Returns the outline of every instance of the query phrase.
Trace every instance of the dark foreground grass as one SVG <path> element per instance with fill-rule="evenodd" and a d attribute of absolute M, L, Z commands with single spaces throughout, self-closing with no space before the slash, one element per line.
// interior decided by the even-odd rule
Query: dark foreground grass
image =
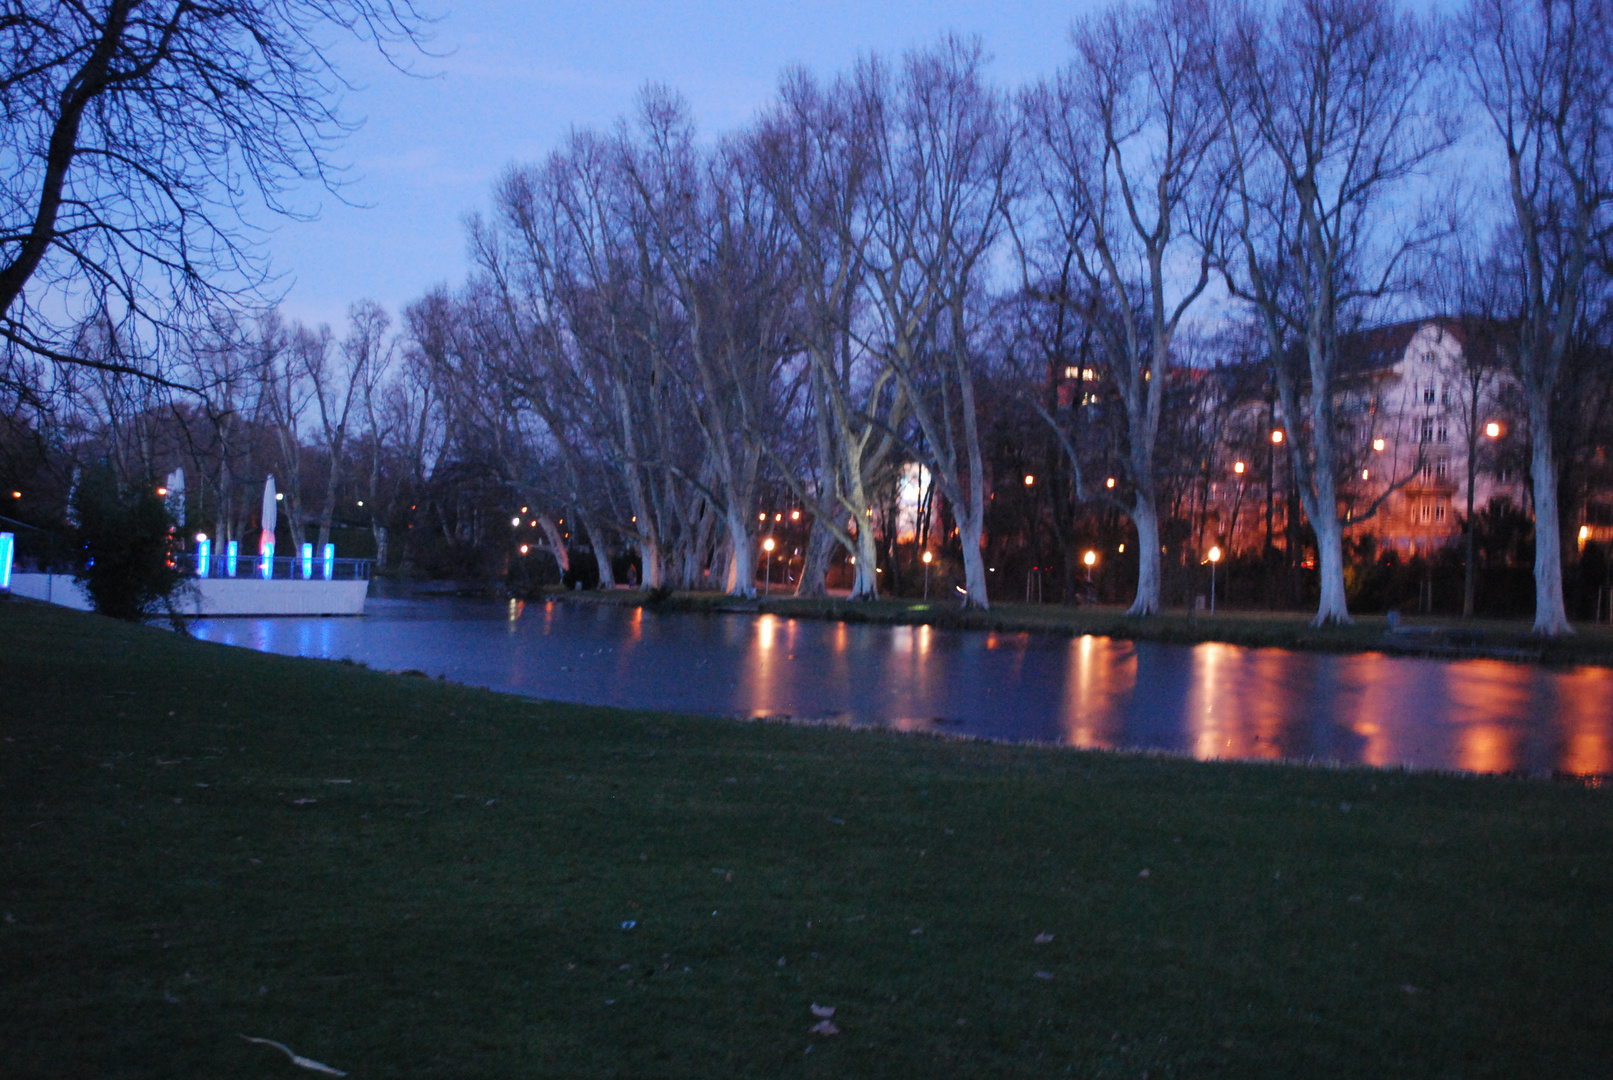
<path fill-rule="evenodd" d="M 236 651 L 74 613 L 0 602 L 0 1073 L 7 1077 L 312 1076 L 246 1036 L 271 1038 L 357 1077 L 651 1076 L 1590 1077 L 1613 1073 L 1613 800 L 1606 791 L 1540 782 L 1191 762 L 564 707 L 339 665 Z M 812 1004 L 834 1007 L 838 1035 L 811 1034 Z"/>

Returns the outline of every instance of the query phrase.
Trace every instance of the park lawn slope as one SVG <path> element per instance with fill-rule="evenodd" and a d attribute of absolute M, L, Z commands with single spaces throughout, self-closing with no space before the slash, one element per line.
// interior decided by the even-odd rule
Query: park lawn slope
<path fill-rule="evenodd" d="M 1613 1048 L 1613 800 L 1605 789 L 1518 780 L 1184 761 L 556 705 L 344 665 L 251 653 L 43 606 L 0 600 L 0 1037 L 6 1077 L 310 1076 L 257 1036 L 359 1077 L 670 1076 L 1605 1077 Z M 812 1005 L 833 1006 L 836 1034 L 813 1033 Z"/>

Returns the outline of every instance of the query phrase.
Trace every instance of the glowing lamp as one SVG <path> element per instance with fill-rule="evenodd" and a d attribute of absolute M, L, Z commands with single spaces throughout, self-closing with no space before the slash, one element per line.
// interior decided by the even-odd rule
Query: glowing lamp
<path fill-rule="evenodd" d="M 160 487 L 156 489 L 156 495 L 164 497 L 168 494 L 168 489 L 165 487 Z"/>
<path fill-rule="evenodd" d="M 522 555 L 527 555 L 529 551 L 529 545 L 521 545 L 519 550 Z"/>
<path fill-rule="evenodd" d="M 19 499 L 22 497 L 22 493 L 19 491 L 13 491 L 11 496 L 15 499 Z"/>
<path fill-rule="evenodd" d="M 1083 557 L 1083 563 L 1089 568 L 1095 565 L 1097 558 L 1094 550 L 1087 550 Z"/>
<path fill-rule="evenodd" d="M 1498 438 L 1502 433 L 1502 428 L 1500 424 L 1492 421 L 1487 423 L 1485 427 L 1485 433 L 1487 437 L 1494 438 Z"/>
<path fill-rule="evenodd" d="M 309 543 L 302 543 L 300 553 L 300 559 L 302 575 L 305 580 L 312 578 L 313 574 L 313 545 Z"/>
<path fill-rule="evenodd" d="M 800 518 L 800 510 L 793 510 L 791 513 L 791 521 L 798 521 Z"/>
<path fill-rule="evenodd" d="M 197 549 L 196 553 L 197 571 L 199 577 L 210 577 L 210 563 L 211 545 L 206 535 L 198 533 L 197 538 Z"/>
<path fill-rule="evenodd" d="M 15 538 L 13 533 L 0 533 L 0 590 L 9 590 L 15 545 Z"/>
<path fill-rule="evenodd" d="M 1033 486 L 1035 481 L 1034 475 L 1030 474 L 1026 474 L 1024 477 L 1024 484 L 1027 486 Z"/>
<path fill-rule="evenodd" d="M 1209 549 L 1208 558 L 1211 563 L 1218 563 L 1222 556 L 1222 552 L 1219 546 L 1213 546 Z"/>
<path fill-rule="evenodd" d="M 225 565 L 226 575 L 232 578 L 236 576 L 238 563 L 238 541 L 229 541 L 226 545 Z"/>
<path fill-rule="evenodd" d="M 922 562 L 928 566 L 933 560 L 933 554 L 929 551 L 925 551 L 922 555 Z"/>
<path fill-rule="evenodd" d="M 1362 469 L 1361 480 L 1368 480 L 1370 475 L 1370 471 L 1366 469 Z"/>
<path fill-rule="evenodd" d="M 260 576 L 266 580 L 272 579 L 275 544 L 272 539 L 262 545 L 260 564 Z"/>
<path fill-rule="evenodd" d="M 284 493 L 276 493 L 276 501 L 284 501 Z"/>
<path fill-rule="evenodd" d="M 763 513 L 759 513 L 758 518 L 759 521 L 766 521 L 766 516 L 765 512 Z"/>
<path fill-rule="evenodd" d="M 1284 437 L 1283 432 L 1280 430 L 1273 430 L 1270 437 L 1273 444 L 1282 444 Z"/>
<path fill-rule="evenodd" d="M 517 517 L 512 517 L 511 522 L 511 527 L 519 527 L 521 518 Z"/>
<path fill-rule="evenodd" d="M 766 552 L 771 553 L 775 548 L 775 542 L 773 538 L 769 537 L 763 541 L 762 547 Z"/>
<path fill-rule="evenodd" d="M 1372 447 L 1375 452 L 1382 452 L 1385 448 L 1386 443 L 1383 438 L 1373 439 Z"/>
<path fill-rule="evenodd" d="M 1588 541 L 1590 537 L 1590 527 L 1587 525 L 1583 525 L 1579 528 L 1578 535 L 1578 539 L 1582 542 Z"/>
<path fill-rule="evenodd" d="M 1113 489 L 1116 484 L 1115 478 L 1111 477 L 1106 479 L 1105 484 L 1106 488 Z"/>
<path fill-rule="evenodd" d="M 1235 462 L 1233 470 L 1235 474 L 1242 475 L 1246 469 L 1246 464 L 1242 461 Z"/>
<path fill-rule="evenodd" d="M 782 513 L 775 513 L 775 522 L 781 522 L 783 518 Z"/>
<path fill-rule="evenodd" d="M 322 572 L 324 580 L 329 581 L 334 577 L 335 548 L 333 543 L 327 543 L 324 547 L 322 563 Z"/>
<path fill-rule="evenodd" d="M 364 503 L 362 499 L 357 501 L 357 506 L 359 507 L 363 507 Z"/>

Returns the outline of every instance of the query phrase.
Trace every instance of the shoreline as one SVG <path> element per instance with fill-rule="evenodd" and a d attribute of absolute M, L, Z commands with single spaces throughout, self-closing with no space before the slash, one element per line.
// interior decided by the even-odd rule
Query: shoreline
<path fill-rule="evenodd" d="M 1069 608 L 1058 605 L 1001 604 L 986 610 L 962 610 L 947 602 L 898 600 L 852 601 L 841 598 L 760 598 L 749 600 L 712 592 L 677 592 L 655 603 L 646 590 L 573 591 L 544 589 L 524 599 L 593 605 L 642 606 L 651 611 L 698 614 L 749 614 L 885 625 L 924 625 L 950 630 L 1092 636 L 1185 645 L 1213 642 L 1247 647 L 1335 653 L 1379 652 L 1387 655 L 1444 660 L 1486 659 L 1558 667 L 1583 665 L 1613 667 L 1613 629 L 1594 624 L 1564 638 L 1543 639 L 1530 634 L 1525 623 L 1507 620 L 1444 620 L 1434 616 L 1406 617 L 1392 630 L 1383 615 L 1358 616 L 1354 626 L 1312 627 L 1306 614 L 1283 612 L 1198 613 L 1173 611 L 1146 618 L 1127 617 L 1121 607 Z"/>

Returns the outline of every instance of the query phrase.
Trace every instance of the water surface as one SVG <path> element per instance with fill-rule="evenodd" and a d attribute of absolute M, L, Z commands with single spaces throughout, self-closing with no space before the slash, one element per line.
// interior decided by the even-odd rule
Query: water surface
<path fill-rule="evenodd" d="M 1102 638 L 939 630 L 741 615 L 659 614 L 629 607 L 485 601 L 371 599 L 364 618 L 208 619 L 195 627 L 199 638 L 291 655 L 356 660 L 380 669 L 410 669 L 516 694 L 581 703 L 723 715 L 792 717 L 1103 748 L 1157 749 L 1201 758 L 1297 759 L 1494 772 L 1613 774 L 1613 670 L 1599 668 L 1552 669 L 1492 660 L 1441 661 L 1368 654 L 1313 654 L 1208 643 L 1184 646 Z"/>

